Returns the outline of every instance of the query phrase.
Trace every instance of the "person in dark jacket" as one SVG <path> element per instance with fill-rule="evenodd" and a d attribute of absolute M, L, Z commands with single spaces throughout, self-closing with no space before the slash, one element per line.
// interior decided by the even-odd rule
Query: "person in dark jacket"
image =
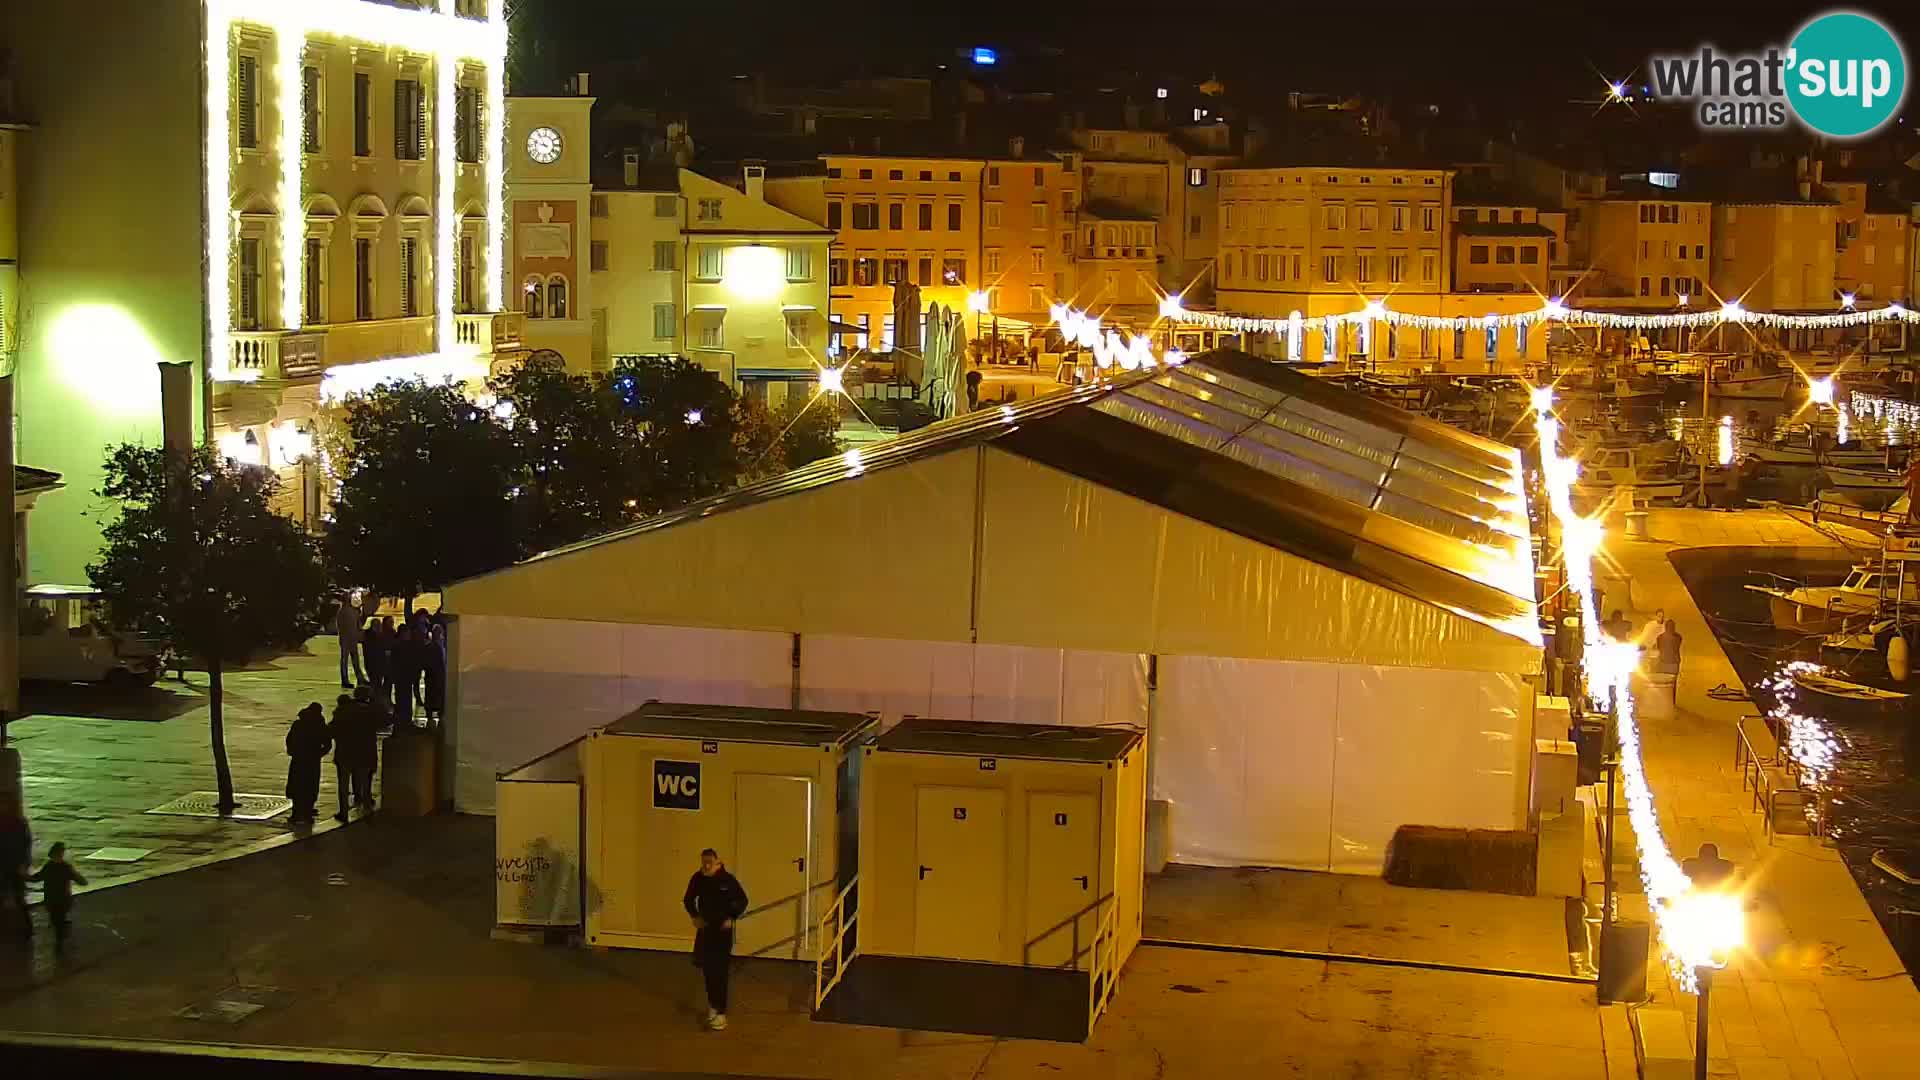
<path fill-rule="evenodd" d="M 331 747 L 323 707 L 317 702 L 311 702 L 299 714 L 286 736 L 285 747 L 290 759 L 286 795 L 293 803 L 290 821 L 295 825 L 312 823 L 315 819 L 315 805 L 319 793 L 321 761 Z"/>
<path fill-rule="evenodd" d="M 713 1030 L 723 1030 L 727 1025 L 726 1016 L 730 957 L 733 944 L 735 921 L 747 910 L 747 896 L 738 880 L 727 870 L 713 848 L 702 850 L 700 869 L 691 876 L 682 902 L 693 923 L 695 934 L 693 954 L 694 964 L 703 970 L 709 1007 L 707 1026 Z"/>
<path fill-rule="evenodd" d="M 44 900 L 55 935 L 55 949 L 63 949 L 69 936 L 74 884 L 87 885 L 87 880 L 65 860 L 65 844 L 57 841 L 49 849 L 46 863 L 30 879 L 42 883 Z"/>
<path fill-rule="evenodd" d="M 447 654 L 446 630 L 444 623 L 431 623 L 424 639 L 424 693 L 422 701 L 423 709 L 430 724 L 439 722 L 445 711 Z"/>
<path fill-rule="evenodd" d="M 393 639 L 392 617 L 384 617 L 371 623 L 363 639 L 362 645 L 365 661 L 365 668 L 368 679 L 377 693 L 385 690 L 389 679 L 389 654 Z"/>
<path fill-rule="evenodd" d="M 30 937 L 33 932 L 31 917 L 27 906 L 26 891 L 32 848 L 32 837 L 27 820 L 9 800 L 0 800 L 0 903 L 10 904 L 14 910 L 7 916 L 13 923 L 13 931 L 21 937 Z"/>
<path fill-rule="evenodd" d="M 333 743 L 338 803 L 335 819 L 344 823 L 348 818 L 350 805 L 370 810 L 372 802 L 370 792 L 373 763 L 377 755 L 377 737 L 369 710 L 353 696 L 340 695 L 328 731 Z"/>
<path fill-rule="evenodd" d="M 388 661 L 393 723 L 396 731 L 411 728 L 413 724 L 413 709 L 416 687 L 423 665 L 424 654 L 412 623 L 407 623 L 400 626 L 390 644 Z"/>

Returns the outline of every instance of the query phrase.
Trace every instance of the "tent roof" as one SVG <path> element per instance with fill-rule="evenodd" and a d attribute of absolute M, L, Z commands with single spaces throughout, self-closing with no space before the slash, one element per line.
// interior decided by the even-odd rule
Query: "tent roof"
<path fill-rule="evenodd" d="M 1537 645 L 1531 556 L 1517 451 L 1239 352 L 1220 350 L 1198 355 L 1177 368 L 1142 369 L 1018 404 L 976 411 L 640 522 L 623 530 L 533 557 L 534 564 L 822 488 L 984 444 L 1492 627 L 1511 637 Z"/>
<path fill-rule="evenodd" d="M 1075 727 L 908 717 L 879 737 L 874 746 L 880 751 L 1079 762 L 1105 762 L 1119 759 L 1143 738 L 1141 731 L 1130 727 Z"/>

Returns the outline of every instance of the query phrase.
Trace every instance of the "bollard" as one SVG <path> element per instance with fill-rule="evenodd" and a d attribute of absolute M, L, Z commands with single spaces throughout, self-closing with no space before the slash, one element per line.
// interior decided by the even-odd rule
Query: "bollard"
<path fill-rule="evenodd" d="M 1643 510 L 1631 510 L 1624 513 L 1626 534 L 1629 539 L 1643 540 L 1648 539 L 1648 512 Z"/>
<path fill-rule="evenodd" d="M 1602 925 L 1599 955 L 1597 995 L 1602 1004 L 1616 1002 L 1639 1003 L 1647 999 L 1646 969 L 1651 939 L 1651 926 L 1645 921 L 1616 921 Z"/>

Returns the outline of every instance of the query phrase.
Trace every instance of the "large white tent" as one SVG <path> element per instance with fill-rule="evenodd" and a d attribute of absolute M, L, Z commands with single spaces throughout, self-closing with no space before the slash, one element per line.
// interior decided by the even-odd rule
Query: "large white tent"
<path fill-rule="evenodd" d="M 456 807 L 490 812 L 494 775 L 654 699 L 863 712 L 1070 725 L 1129 723 L 1149 729 L 1152 799 L 1165 801 L 1172 857 L 1185 862 L 1379 872 L 1387 843 L 1401 824 L 1524 829 L 1535 675 L 1542 663 L 1518 453 L 1240 353 L 1218 352 L 1013 406 L 977 412 L 448 587 L 446 608 L 455 614 L 452 742 Z"/>

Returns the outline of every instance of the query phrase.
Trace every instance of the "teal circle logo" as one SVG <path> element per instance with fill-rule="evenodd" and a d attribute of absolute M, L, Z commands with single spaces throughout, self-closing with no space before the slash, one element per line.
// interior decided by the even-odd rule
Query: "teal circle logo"
<path fill-rule="evenodd" d="M 1904 99 L 1906 68 L 1904 52 L 1899 40 L 1875 18 L 1854 12 L 1833 12 L 1817 17 L 1805 25 L 1791 41 L 1786 89 L 1789 103 L 1802 122 L 1818 133 L 1839 139 L 1868 135 L 1890 120 Z"/>

